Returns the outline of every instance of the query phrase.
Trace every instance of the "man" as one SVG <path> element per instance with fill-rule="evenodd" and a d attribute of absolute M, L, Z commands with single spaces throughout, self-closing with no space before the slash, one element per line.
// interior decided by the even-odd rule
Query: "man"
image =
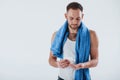
<path fill-rule="evenodd" d="M 83 12 L 83 8 L 81 4 L 77 2 L 72 2 L 68 4 L 66 8 L 66 12 L 65 15 L 66 21 L 62 27 L 56 32 L 53 33 L 51 41 L 52 45 L 51 44 L 51 49 L 49 59 L 49 64 L 54 67 L 59 68 L 58 80 L 91 80 L 89 72 L 89 68 L 94 67 L 98 64 L 98 41 L 97 36 L 95 32 L 96 31 L 90 30 L 83 24 L 82 20 L 84 15 Z M 60 58 L 60 60 L 56 59 L 59 58 Z M 90 55 L 90 60 L 89 58 Z"/>

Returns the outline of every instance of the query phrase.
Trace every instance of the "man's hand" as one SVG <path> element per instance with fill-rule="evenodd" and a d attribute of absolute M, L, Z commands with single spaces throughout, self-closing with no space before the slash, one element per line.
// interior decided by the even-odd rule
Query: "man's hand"
<path fill-rule="evenodd" d="M 81 69 L 83 69 L 85 67 L 84 63 L 81 63 L 77 64 L 70 64 L 71 67 L 76 70 Z"/>
<path fill-rule="evenodd" d="M 59 68 L 64 68 L 69 66 L 70 62 L 70 61 L 66 59 L 63 59 L 59 61 L 58 60 L 57 64 Z"/>

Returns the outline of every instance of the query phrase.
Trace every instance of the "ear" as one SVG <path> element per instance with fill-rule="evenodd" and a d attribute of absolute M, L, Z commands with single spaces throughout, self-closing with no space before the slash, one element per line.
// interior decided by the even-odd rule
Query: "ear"
<path fill-rule="evenodd" d="M 82 13 L 82 20 L 84 16 L 84 13 Z"/>
<path fill-rule="evenodd" d="M 67 13 L 64 14 L 64 15 L 67 20 Z"/>

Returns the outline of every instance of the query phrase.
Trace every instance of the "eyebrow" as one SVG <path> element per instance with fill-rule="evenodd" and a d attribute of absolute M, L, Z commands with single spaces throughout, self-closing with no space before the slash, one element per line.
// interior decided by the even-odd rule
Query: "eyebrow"
<path fill-rule="evenodd" d="M 73 17 L 69 16 L 71 17 L 69 18 L 75 18 Z M 81 17 L 76 17 L 79 18 Z"/>

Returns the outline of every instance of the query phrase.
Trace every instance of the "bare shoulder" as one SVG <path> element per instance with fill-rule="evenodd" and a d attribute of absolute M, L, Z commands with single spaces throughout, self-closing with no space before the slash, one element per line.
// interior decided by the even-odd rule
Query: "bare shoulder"
<path fill-rule="evenodd" d="M 96 31 L 92 30 L 90 30 L 90 35 L 91 39 L 94 39 L 95 38 L 96 40 L 97 36 Z"/>
<path fill-rule="evenodd" d="M 98 47 L 98 38 L 96 32 L 94 30 L 90 30 L 90 32 L 91 44 L 92 47 Z"/>
<path fill-rule="evenodd" d="M 90 30 L 90 35 L 91 37 L 96 36 L 96 32 L 95 31 L 90 29 L 89 32 Z"/>

